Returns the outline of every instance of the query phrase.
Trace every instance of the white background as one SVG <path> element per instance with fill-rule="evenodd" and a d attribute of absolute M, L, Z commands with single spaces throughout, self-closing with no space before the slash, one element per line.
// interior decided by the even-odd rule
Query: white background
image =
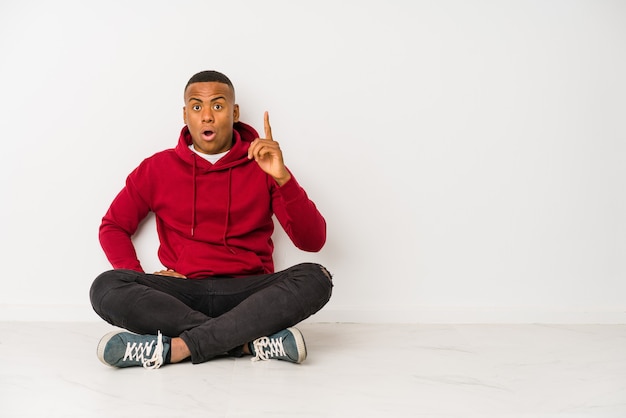
<path fill-rule="evenodd" d="M 335 275 L 334 298 L 316 318 L 332 321 L 505 322 L 623 322 L 626 318 L 626 1 L 318 1 L 44 1 L 2 0 L 0 7 L 0 248 L 1 262 L 0 320 L 94 320 L 87 294 L 93 278 L 110 267 L 97 243 L 99 222 L 130 171 L 145 157 L 175 145 L 182 125 L 183 88 L 190 76 L 206 68 L 222 71 L 234 81 L 243 119 L 261 131 L 263 110 L 270 111 L 273 132 L 284 151 L 286 162 L 327 219 L 329 234 L 326 247 L 318 254 L 301 253 L 280 233 L 276 234 L 278 269 L 304 260 L 324 263 Z M 135 242 L 147 271 L 159 270 L 153 220 L 148 220 Z"/>

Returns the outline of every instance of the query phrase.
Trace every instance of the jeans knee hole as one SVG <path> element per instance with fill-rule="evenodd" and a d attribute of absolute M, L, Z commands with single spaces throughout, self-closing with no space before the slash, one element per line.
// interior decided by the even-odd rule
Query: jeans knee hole
<path fill-rule="evenodd" d="M 328 280 L 332 281 L 332 274 L 324 267 L 320 265 L 321 266 L 319 266 L 321 270 L 328 279 Z"/>

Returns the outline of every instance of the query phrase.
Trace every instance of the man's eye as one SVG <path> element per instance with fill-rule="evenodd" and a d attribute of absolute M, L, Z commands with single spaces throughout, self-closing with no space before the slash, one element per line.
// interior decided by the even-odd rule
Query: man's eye
<path fill-rule="evenodd" d="M 193 110 L 198 111 L 202 108 L 201 107 L 200 105 L 194 105 L 192 108 Z"/>
<path fill-rule="evenodd" d="M 223 108 L 222 105 L 218 104 L 216 104 L 213 106 L 215 110 L 221 110 Z"/>

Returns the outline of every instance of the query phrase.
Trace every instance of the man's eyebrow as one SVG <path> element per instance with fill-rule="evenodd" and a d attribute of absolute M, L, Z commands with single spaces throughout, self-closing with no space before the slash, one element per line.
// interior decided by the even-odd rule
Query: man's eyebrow
<path fill-rule="evenodd" d="M 210 102 L 213 102 L 219 100 L 226 100 L 226 97 L 224 96 L 218 96 L 210 100 Z M 197 101 L 201 103 L 203 103 L 203 101 L 201 99 L 193 97 L 191 97 L 187 100 L 190 102 L 191 101 Z"/>

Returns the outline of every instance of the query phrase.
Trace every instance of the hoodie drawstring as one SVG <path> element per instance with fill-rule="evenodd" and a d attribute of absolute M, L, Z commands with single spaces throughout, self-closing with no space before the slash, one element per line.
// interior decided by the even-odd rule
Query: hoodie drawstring
<path fill-rule="evenodd" d="M 231 194 L 232 172 L 232 168 L 228 168 L 228 179 L 227 200 L 227 204 L 225 220 L 224 228 L 223 241 L 224 246 L 232 253 L 235 254 L 235 251 L 228 245 L 227 240 L 227 234 L 229 222 L 229 218 L 231 202 Z"/>
<path fill-rule="evenodd" d="M 192 208 L 191 231 L 191 236 L 193 237 L 195 232 L 196 214 L 196 193 L 197 195 L 196 186 L 196 159 L 197 157 L 195 153 L 193 153 L 193 175 L 192 173 L 193 179 L 192 178 L 193 186 Z"/>

